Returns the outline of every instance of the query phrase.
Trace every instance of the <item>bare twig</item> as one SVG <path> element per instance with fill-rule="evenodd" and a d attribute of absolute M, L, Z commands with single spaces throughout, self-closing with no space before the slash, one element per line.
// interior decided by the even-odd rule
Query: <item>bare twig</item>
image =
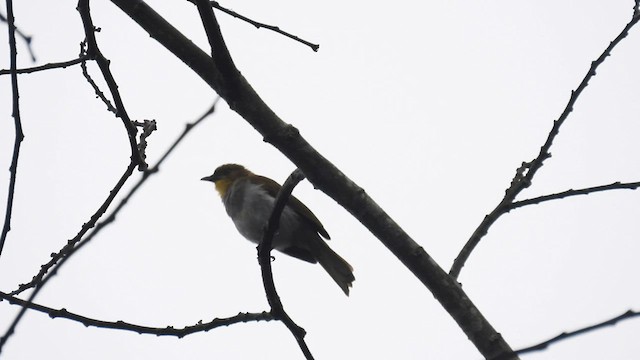
<path fill-rule="evenodd" d="M 132 161 L 144 168 L 144 163 L 138 150 L 138 146 L 136 136 L 137 130 L 127 113 L 118 89 L 118 86 L 110 70 L 110 62 L 101 52 L 98 47 L 95 35 L 96 30 L 92 21 L 89 5 L 89 0 L 79 0 L 77 9 L 81 17 L 85 34 L 87 47 L 86 51 L 89 58 L 95 60 L 108 86 L 116 108 L 116 116 L 121 119 L 127 132 L 131 150 Z"/>
<path fill-rule="evenodd" d="M 311 48 L 315 52 L 317 52 L 319 48 L 319 45 L 309 42 L 289 33 L 282 30 L 277 26 L 269 25 L 255 21 L 238 13 L 223 7 L 216 1 L 210 1 L 211 5 L 215 8 L 227 14 L 244 21 L 258 28 L 264 28 L 273 31 L 303 44 Z"/>
<path fill-rule="evenodd" d="M 543 350 L 555 343 L 560 341 L 592 331 L 608 326 L 612 326 L 618 323 L 618 322 L 640 316 L 640 312 L 636 312 L 631 310 L 628 311 L 620 315 L 605 321 L 570 332 L 564 332 L 555 337 L 552 338 L 535 345 L 520 349 L 515 351 L 518 355 L 536 351 Z"/>
<path fill-rule="evenodd" d="M 13 4 L 13 0 L 6 0 L 8 29 L 9 34 L 11 79 L 12 93 L 12 115 L 14 119 L 15 136 L 12 159 L 10 167 L 10 178 L 7 197 L 7 203 L 5 213 L 4 223 L 0 237 L 0 255 L 1 255 L 8 233 L 11 228 L 11 219 L 13 207 L 13 202 L 16 182 L 20 145 L 24 138 L 22 127 L 20 114 L 18 81 L 16 72 L 17 64 L 17 57 L 16 40 L 15 36 L 16 30 L 14 23 Z"/>
<path fill-rule="evenodd" d="M 614 183 L 586 188 L 578 189 L 571 189 L 558 193 L 541 196 L 514 202 L 510 204 L 508 211 L 525 206 L 568 197 L 580 195 L 585 195 L 597 192 L 624 189 L 636 190 L 640 186 L 640 182 L 625 183 L 615 182 Z"/>
<path fill-rule="evenodd" d="M 215 107 L 220 98 L 216 98 L 211 107 L 205 113 L 192 123 L 187 123 L 183 131 L 161 157 L 156 164 L 144 172 L 138 181 L 120 201 L 111 213 L 103 220 L 97 223 L 93 229 L 79 242 L 75 242 L 70 246 L 68 244 L 56 253 L 52 254 L 50 261 L 40 267 L 40 271 L 28 283 L 20 284 L 18 288 L 10 293 L 10 295 L 17 295 L 28 289 L 32 288 L 40 284 L 45 275 L 49 272 L 51 268 L 63 258 L 71 255 L 89 243 L 102 229 L 115 221 L 117 215 L 124 206 L 128 203 L 131 198 L 146 181 L 151 176 L 159 171 L 160 166 L 192 129 L 199 124 L 210 115 L 214 113 Z"/>
<path fill-rule="evenodd" d="M 258 247 L 258 259 L 260 264 L 266 296 L 271 308 L 271 312 L 277 320 L 282 321 L 292 334 L 296 340 L 306 359 L 312 360 L 313 356 L 310 351 L 304 339 L 306 331 L 295 323 L 286 312 L 278 295 L 274 283 L 271 264 L 271 258 L 272 240 L 278 228 L 281 214 L 295 186 L 304 179 L 304 174 L 297 168 L 287 179 L 279 191 L 275 201 L 274 206 L 265 230 L 262 241 Z"/>
<path fill-rule="evenodd" d="M 492 212 L 484 218 L 458 255 L 453 264 L 449 273 L 453 278 L 457 279 L 465 263 L 482 238 L 486 235 L 489 229 L 499 217 L 510 210 L 513 202 L 520 192 L 531 185 L 533 178 L 538 170 L 542 167 L 544 161 L 551 156 L 550 151 L 551 146 L 561 127 L 569 115 L 573 110 L 575 104 L 581 94 L 587 86 L 589 81 L 596 75 L 597 68 L 604 62 L 607 57 L 611 55 L 611 51 L 627 36 L 629 31 L 640 19 L 640 13 L 635 13 L 631 20 L 595 61 L 592 62 L 590 68 L 576 89 L 572 92 L 569 100 L 564 110 L 558 119 L 555 120 L 551 130 L 537 157 L 530 162 L 524 164 L 518 169 L 510 187 L 505 192 L 505 196 Z"/>
<path fill-rule="evenodd" d="M 15 70 L 17 74 L 26 74 L 31 73 L 53 69 L 64 68 L 82 63 L 84 61 L 88 59 L 85 57 L 80 57 L 76 59 L 63 62 L 49 63 L 44 65 L 27 68 L 19 69 Z M 0 76 L 10 74 L 12 70 L 0 70 Z"/>
<path fill-rule="evenodd" d="M 0 301 L 3 299 L 9 301 L 10 304 L 18 305 L 36 311 L 47 314 L 51 318 L 63 318 L 78 322 L 87 327 L 91 326 L 99 328 L 122 330 L 135 332 L 139 334 L 150 334 L 160 336 L 174 336 L 180 338 L 196 333 L 205 332 L 220 327 L 227 326 L 238 323 L 265 321 L 271 321 L 275 319 L 272 314 L 266 312 L 258 313 L 238 313 L 237 315 L 225 318 L 217 318 L 205 323 L 200 320 L 197 324 L 180 328 L 175 328 L 171 325 L 164 328 L 159 328 L 133 324 L 122 321 L 113 322 L 95 319 L 71 312 L 65 309 L 55 309 L 23 300 L 0 291 Z"/>
<path fill-rule="evenodd" d="M 23 39 L 27 45 L 27 48 L 29 52 L 32 62 L 36 62 L 36 58 L 31 45 L 32 37 L 27 35 L 14 25 L 14 21 L 12 18 L 13 12 L 9 12 L 8 5 L 7 8 L 7 18 L 0 12 L 0 21 L 6 22 L 10 24 L 9 27 L 13 27 L 15 29 L 15 33 L 19 35 Z M 11 19 L 11 23 L 9 23 L 9 19 Z"/>
<path fill-rule="evenodd" d="M 99 87 L 97 84 L 89 74 L 86 62 L 90 58 L 86 54 L 85 43 L 81 43 L 81 56 L 84 60 L 80 62 L 83 75 L 89 84 L 93 89 L 96 95 L 106 106 L 108 111 L 111 112 L 117 116 L 117 110 Z"/>

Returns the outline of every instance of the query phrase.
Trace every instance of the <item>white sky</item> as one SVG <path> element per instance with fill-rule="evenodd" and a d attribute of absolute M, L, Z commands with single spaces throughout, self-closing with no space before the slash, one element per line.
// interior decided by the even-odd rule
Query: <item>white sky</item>
<path fill-rule="evenodd" d="M 218 13 L 222 30 L 237 66 L 275 112 L 292 125 L 316 148 L 362 187 L 446 270 L 484 215 L 498 203 L 521 162 L 533 159 L 587 68 L 631 18 L 633 1 L 545 1 L 308 2 L 277 0 L 221 3 L 255 20 L 278 26 L 320 46 L 319 53 L 276 34 Z M 142 325 L 183 327 L 214 318 L 267 309 L 254 247 L 237 233 L 211 185 L 198 181 L 222 163 L 235 162 L 282 182 L 295 167 L 222 102 L 214 116 L 199 126 L 119 215 L 118 220 L 71 260 L 35 300 L 39 303 L 107 321 L 121 320 Z M 639 266 L 639 192 L 618 191 L 543 204 L 514 211 L 496 222 L 463 270 L 460 280 L 474 303 L 515 349 L 640 307 Z M 354 266 L 356 281 L 348 299 L 321 268 L 276 254 L 274 269 L 276 284 L 288 313 L 308 332 L 307 341 L 316 359 L 480 359 L 480 355 L 434 298 L 373 236 L 333 201 L 304 181 L 294 192 L 317 214 L 333 238 L 329 244 Z M 22 146 L 12 228 L 0 261 L 0 289 L 7 292 L 31 278 L 43 263 L 77 233 L 106 196 L 128 164 L 129 149 L 122 123 L 105 110 L 76 67 L 20 77 L 21 113 L 26 138 Z M 522 198 L 618 181 L 639 181 L 640 29 L 635 28 L 599 69 L 556 140 L 548 160 Z M 84 327 L 77 323 L 30 311 L 1 355 L 6 359 L 64 358 L 69 359 L 299 359 L 303 356 L 285 327 L 277 322 L 241 324 L 179 339 Z M 159 129 L 149 140 L 149 159 L 152 164 L 185 126 L 206 110 L 216 95 L 193 73 L 107 1 L 91 1 L 101 51 L 108 57 L 130 117 L 157 120 Z M 32 36 L 39 64 L 76 58 L 83 35 L 75 1 L 14 1 L 17 25 Z M 640 320 L 631 320 L 522 358 L 533 359 L 633 359 L 640 355 Z M 195 8 L 186 1 L 156 1 L 148 3 L 205 50 L 208 46 Z M 9 76 L 1 76 L 0 175 L 1 203 L 5 202 L 13 140 Z M 0 332 L 19 308 L 0 303 Z M 7 40 L 0 40 L 0 69 L 9 67 Z M 23 42 L 19 44 L 20 67 L 31 66 Z M 91 75 L 99 80 L 97 66 L 90 65 Z"/>

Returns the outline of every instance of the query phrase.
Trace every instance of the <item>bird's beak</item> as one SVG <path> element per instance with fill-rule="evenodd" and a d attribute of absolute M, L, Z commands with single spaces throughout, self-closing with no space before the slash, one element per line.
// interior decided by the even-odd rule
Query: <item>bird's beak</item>
<path fill-rule="evenodd" d="M 215 182 L 215 180 L 213 176 L 214 175 L 209 175 L 211 176 L 207 176 L 200 179 L 203 181 L 208 181 Z"/>

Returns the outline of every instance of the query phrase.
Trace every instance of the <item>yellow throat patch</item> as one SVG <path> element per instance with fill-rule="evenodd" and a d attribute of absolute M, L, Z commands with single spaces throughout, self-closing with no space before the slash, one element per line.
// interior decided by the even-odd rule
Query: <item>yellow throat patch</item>
<path fill-rule="evenodd" d="M 231 180 L 227 179 L 221 179 L 216 181 L 215 182 L 215 187 L 221 197 L 224 197 L 226 193 L 232 182 Z"/>

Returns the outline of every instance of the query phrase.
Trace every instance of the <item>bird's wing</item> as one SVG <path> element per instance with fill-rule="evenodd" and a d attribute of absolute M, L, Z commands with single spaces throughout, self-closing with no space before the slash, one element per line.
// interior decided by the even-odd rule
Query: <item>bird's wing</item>
<path fill-rule="evenodd" d="M 284 253 L 288 255 L 299 259 L 305 261 L 312 263 L 317 263 L 317 261 L 310 251 L 300 247 L 292 246 L 287 248 L 280 250 Z"/>
<path fill-rule="evenodd" d="M 326 239 L 330 239 L 329 235 L 321 223 L 308 207 L 307 207 L 293 195 L 291 195 L 288 201 L 288 205 L 303 218 L 311 223 L 316 231 Z M 271 179 L 263 176 L 255 175 L 256 178 L 260 178 L 264 185 L 263 188 L 268 194 L 276 198 L 281 187 L 278 183 Z"/>

